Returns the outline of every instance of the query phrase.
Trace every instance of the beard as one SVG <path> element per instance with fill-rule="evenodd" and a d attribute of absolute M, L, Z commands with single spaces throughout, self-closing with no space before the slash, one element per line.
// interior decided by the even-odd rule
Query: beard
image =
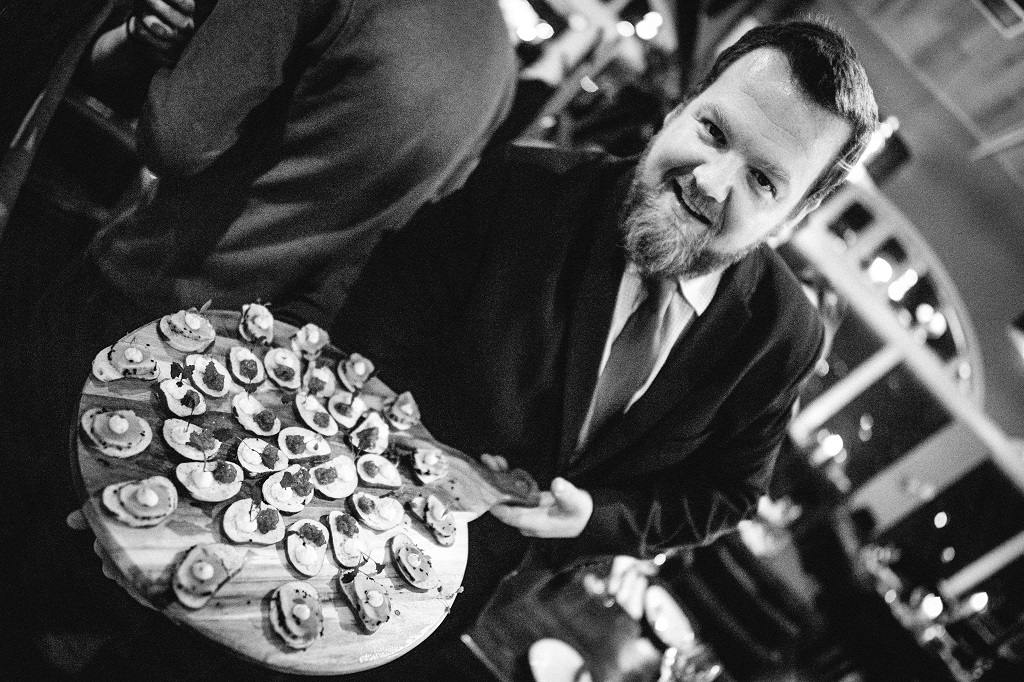
<path fill-rule="evenodd" d="M 720 230 L 720 220 L 715 220 L 705 229 L 697 229 L 680 221 L 676 214 L 664 206 L 664 193 L 648 186 L 641 180 L 639 171 L 646 159 L 646 154 L 640 160 L 637 174 L 629 190 L 620 220 L 623 243 L 628 258 L 644 276 L 688 279 L 704 275 L 738 261 L 753 249 L 755 245 L 738 252 L 722 252 L 715 249 L 713 243 Z M 710 200 L 698 191 L 690 174 L 687 194 L 688 200 L 706 215 L 720 215 L 720 211 L 709 205 Z"/>

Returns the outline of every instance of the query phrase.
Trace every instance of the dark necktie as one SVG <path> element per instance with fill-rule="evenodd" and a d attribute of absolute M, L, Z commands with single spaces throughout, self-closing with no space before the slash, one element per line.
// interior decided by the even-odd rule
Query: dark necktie
<path fill-rule="evenodd" d="M 645 383 L 653 370 L 662 349 L 675 325 L 674 317 L 678 315 L 678 306 L 671 305 L 678 288 L 678 281 L 671 279 L 645 279 L 644 284 L 645 298 L 631 315 L 612 345 L 608 359 L 595 388 L 593 414 L 585 437 L 580 444 L 580 451 L 612 416 L 624 411 L 632 397 Z"/>

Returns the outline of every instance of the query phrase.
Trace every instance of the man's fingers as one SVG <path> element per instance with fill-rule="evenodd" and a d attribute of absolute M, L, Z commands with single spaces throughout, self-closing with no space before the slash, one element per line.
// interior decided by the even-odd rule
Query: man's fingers
<path fill-rule="evenodd" d="M 195 11 L 195 4 L 193 0 L 164 0 L 165 2 L 173 7 L 186 16 L 191 17 Z M 143 3 L 148 6 L 152 7 L 152 0 L 143 0 Z"/>
<path fill-rule="evenodd" d="M 145 19 L 154 18 L 158 19 L 171 29 L 177 32 L 184 32 L 192 29 L 193 23 L 191 16 L 192 11 L 183 10 L 164 0 L 145 0 L 144 4 L 149 11 L 144 10 L 136 13 Z"/>
<path fill-rule="evenodd" d="M 66 523 L 69 528 L 73 530 L 80 531 L 90 530 L 90 527 L 86 519 L 84 514 L 80 509 L 76 509 L 69 514 L 66 518 Z"/>
<path fill-rule="evenodd" d="M 553 480 L 551 486 L 551 490 L 557 505 L 567 512 L 574 512 L 582 510 L 592 504 L 590 495 L 583 490 L 578 488 L 568 481 L 560 477 Z"/>
<path fill-rule="evenodd" d="M 94 552 L 101 561 L 101 567 L 104 576 L 120 585 L 121 581 L 120 577 L 115 571 L 113 567 L 112 560 L 106 551 L 97 540 L 93 545 Z"/>
<path fill-rule="evenodd" d="M 148 42 L 159 48 L 167 48 L 172 47 L 182 41 L 184 36 L 157 17 L 149 14 L 141 18 L 136 18 L 136 32 Z"/>
<path fill-rule="evenodd" d="M 537 537 L 543 527 L 548 521 L 547 511 L 540 508 L 529 508 L 499 504 L 491 508 L 491 513 L 501 522 L 516 528 L 524 535 L 531 537 Z"/>
<path fill-rule="evenodd" d="M 491 514 L 496 517 L 499 521 L 509 525 L 518 526 L 517 522 L 521 519 L 523 508 L 499 504 L 493 506 L 490 510 Z"/>
<path fill-rule="evenodd" d="M 485 453 L 481 455 L 481 460 L 491 471 L 502 472 L 508 471 L 509 467 L 507 460 L 502 456 L 491 455 Z"/>

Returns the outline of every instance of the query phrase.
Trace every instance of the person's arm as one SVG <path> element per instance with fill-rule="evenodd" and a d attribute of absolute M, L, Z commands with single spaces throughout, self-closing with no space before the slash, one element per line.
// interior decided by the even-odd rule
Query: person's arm
<path fill-rule="evenodd" d="M 303 4 L 300 0 L 218 0 L 217 4 L 190 41 L 173 68 L 161 68 L 152 78 L 138 127 L 139 146 L 144 162 L 159 175 L 193 175 L 206 169 L 238 140 L 240 127 L 252 111 L 283 83 L 285 63 L 296 41 Z"/>
<path fill-rule="evenodd" d="M 394 388 L 402 387 L 407 377 L 430 372 L 434 358 L 431 347 L 444 337 L 443 329 L 455 320 L 475 279 L 485 246 L 483 234 L 496 204 L 495 197 L 506 185 L 499 166 L 484 160 L 462 188 L 438 202 L 423 206 L 408 224 L 398 232 L 386 233 L 368 261 L 329 330 L 333 343 L 346 351 L 357 351 L 371 359 L 381 370 L 381 378 Z"/>
<path fill-rule="evenodd" d="M 85 69 L 86 85 L 90 92 L 119 110 L 136 114 L 141 106 L 151 79 L 158 68 L 173 65 L 191 36 L 194 28 L 195 0 L 136 0 L 127 12 L 125 19 L 101 34 L 94 43 Z"/>

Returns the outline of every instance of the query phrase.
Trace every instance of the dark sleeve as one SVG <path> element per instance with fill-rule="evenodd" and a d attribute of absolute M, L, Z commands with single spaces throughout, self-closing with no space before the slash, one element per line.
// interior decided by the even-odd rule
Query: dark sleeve
<path fill-rule="evenodd" d="M 775 460 L 790 421 L 800 387 L 818 359 L 824 339 L 823 326 L 811 308 L 802 306 L 808 314 L 796 320 L 798 331 L 763 354 L 731 392 L 715 419 L 711 435 L 695 450 L 687 455 L 684 461 L 637 485 L 620 486 L 600 484 L 588 489 L 594 500 L 594 511 L 585 530 L 570 547 L 560 548 L 560 552 L 591 554 L 651 554 L 672 546 L 706 544 L 733 528 L 755 510 L 758 499 L 767 492 Z M 654 456 L 670 461 L 680 461 L 680 450 L 693 444 L 666 441 L 652 446 Z"/>
<path fill-rule="evenodd" d="M 487 230 L 495 210 L 496 195 L 503 184 L 500 167 L 484 161 L 461 189 L 438 202 L 424 206 L 401 231 L 386 233 L 372 255 L 331 326 L 329 332 L 336 345 L 347 352 L 356 351 L 370 358 L 381 371 L 381 378 L 392 387 L 402 387 L 407 376 L 428 373 L 434 354 L 429 350 L 444 337 L 445 326 L 454 324 L 476 277 L 482 257 Z"/>
<path fill-rule="evenodd" d="M 283 82 L 285 62 L 295 43 L 304 3 L 300 0 L 219 0 L 210 15 L 196 32 L 175 66 L 158 70 L 152 79 L 139 123 L 138 139 L 143 161 L 159 175 L 192 175 L 204 170 L 237 140 L 239 127 L 252 110 L 266 99 Z"/>

